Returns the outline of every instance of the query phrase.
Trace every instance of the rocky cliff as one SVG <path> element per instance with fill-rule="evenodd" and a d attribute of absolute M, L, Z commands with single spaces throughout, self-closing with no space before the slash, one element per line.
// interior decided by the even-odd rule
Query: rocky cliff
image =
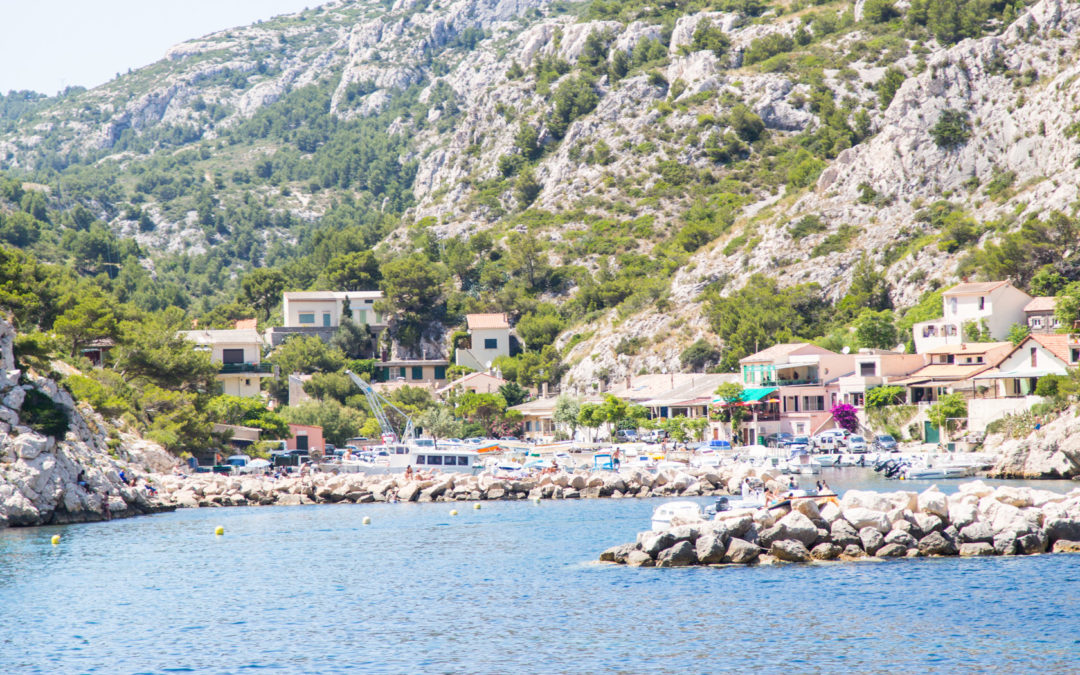
<path fill-rule="evenodd" d="M 1080 475 L 1080 419 L 1075 408 L 1067 411 L 1024 438 L 1011 438 L 1002 433 L 989 435 L 984 444 L 984 451 L 997 454 L 999 458 L 989 475 L 1002 478 L 1074 478 Z"/>
<path fill-rule="evenodd" d="M 68 392 L 58 387 L 53 380 L 17 369 L 13 354 L 14 331 L 10 323 L 0 320 L 0 484 L 0 527 L 90 521 L 150 512 L 162 507 L 143 485 L 128 485 L 121 480 L 120 471 L 132 482 L 150 472 L 169 471 L 176 461 L 158 447 L 134 437 L 118 438 L 111 451 L 108 435 L 100 418 L 86 406 L 76 404 Z M 48 435 L 29 427 L 30 399 L 41 400 L 49 403 L 34 403 L 38 407 L 52 405 L 69 419 L 67 431 L 62 437 Z"/>

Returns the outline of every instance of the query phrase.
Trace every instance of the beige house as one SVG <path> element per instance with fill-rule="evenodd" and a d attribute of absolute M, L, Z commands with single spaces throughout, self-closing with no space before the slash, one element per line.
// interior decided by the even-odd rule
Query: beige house
<path fill-rule="evenodd" d="M 1055 316 L 1056 304 L 1056 298 L 1052 296 L 1040 296 L 1032 299 L 1024 308 L 1026 323 L 1032 333 L 1056 333 L 1060 326 L 1060 320 Z"/>
<path fill-rule="evenodd" d="M 511 355 L 511 329 L 507 315 L 503 313 L 491 313 L 487 314 L 470 314 L 465 317 L 469 336 L 468 344 L 456 349 L 455 360 L 456 365 L 470 368 L 479 371 L 488 371 L 496 358 Z"/>
<path fill-rule="evenodd" d="M 387 326 L 387 318 L 374 307 L 383 297 L 382 291 L 306 291 L 284 293 L 282 305 L 283 326 L 271 328 L 268 332 L 269 340 L 272 346 L 279 346 L 289 335 L 316 335 L 325 340 L 330 339 L 345 317 L 351 318 L 358 325 L 368 327 L 375 336 Z"/>
<path fill-rule="evenodd" d="M 446 370 L 449 364 L 446 359 L 402 359 L 377 362 L 374 371 L 373 383 L 398 384 L 406 384 L 410 386 L 423 386 L 434 391 L 447 383 Z"/>
<path fill-rule="evenodd" d="M 954 286 L 943 294 L 943 317 L 918 323 L 913 326 L 915 351 L 919 353 L 927 353 L 934 348 L 946 345 L 959 345 L 972 337 L 963 335 L 963 324 L 970 322 L 983 323 L 994 340 L 1006 340 L 1012 325 L 1026 322 L 1025 309 L 1033 299 L 1008 281 L 965 283 Z"/>
<path fill-rule="evenodd" d="M 929 363 L 929 356 L 924 354 L 908 354 L 876 349 L 860 349 L 854 356 L 854 372 L 838 379 L 840 401 L 860 409 L 864 408 L 866 391 L 876 387 L 890 385 L 892 381 L 906 377 Z"/>
<path fill-rule="evenodd" d="M 907 387 L 907 400 L 909 404 L 921 404 L 928 405 L 936 402 L 941 395 L 949 393 L 962 393 L 969 398 L 975 395 L 975 382 L 972 378 L 998 365 L 1013 349 L 1011 342 L 993 342 L 989 343 L 967 343 L 935 347 L 926 353 L 930 360 L 929 364 L 913 372 L 908 376 L 889 383 Z"/>
<path fill-rule="evenodd" d="M 273 376 L 273 371 L 270 365 L 261 363 L 261 353 L 263 342 L 258 332 L 253 329 L 234 329 L 230 330 L 199 330 L 181 331 L 181 335 L 195 344 L 195 349 L 209 352 L 212 361 L 220 366 L 216 379 L 222 384 L 223 393 L 241 397 L 256 396 L 260 393 L 262 378 Z"/>

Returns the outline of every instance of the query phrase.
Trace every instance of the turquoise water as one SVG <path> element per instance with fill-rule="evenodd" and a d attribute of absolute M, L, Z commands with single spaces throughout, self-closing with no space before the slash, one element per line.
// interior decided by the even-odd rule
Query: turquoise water
<path fill-rule="evenodd" d="M 338 505 L 187 510 L 128 520 L 0 532 L 0 659 L 1 673 L 328 672 L 622 673 L 815 672 L 830 670 L 873 672 L 1076 672 L 1080 649 L 1080 556 L 1060 555 L 1023 558 L 907 560 L 873 563 L 746 568 L 638 569 L 594 564 L 601 549 L 633 539 L 660 500 L 594 500 L 575 502 L 514 503 L 456 504 L 461 514 L 451 518 L 449 504 Z M 64 537 L 58 547 L 48 544 L 56 532 Z M 227 532 L 222 538 L 212 534 L 219 523 Z"/>

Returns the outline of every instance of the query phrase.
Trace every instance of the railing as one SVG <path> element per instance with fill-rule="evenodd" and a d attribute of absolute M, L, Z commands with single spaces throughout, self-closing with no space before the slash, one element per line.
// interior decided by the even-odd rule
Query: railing
<path fill-rule="evenodd" d="M 818 379 L 807 379 L 805 380 L 777 380 L 763 381 L 760 386 L 782 386 L 805 385 L 820 385 L 821 381 Z"/>
<path fill-rule="evenodd" d="M 259 373 L 273 373 L 273 368 L 272 364 L 266 363 L 231 363 L 220 365 L 219 374 Z"/>

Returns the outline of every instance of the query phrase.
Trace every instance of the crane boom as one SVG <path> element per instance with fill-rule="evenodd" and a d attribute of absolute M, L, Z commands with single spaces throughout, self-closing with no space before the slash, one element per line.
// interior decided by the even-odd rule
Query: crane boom
<path fill-rule="evenodd" d="M 363 393 L 373 414 L 380 425 L 384 442 L 395 442 L 399 440 L 413 439 L 415 433 L 413 421 L 406 413 L 383 397 L 366 381 L 347 369 L 346 373 Z M 398 413 L 406 422 L 404 431 L 399 435 L 390 422 L 383 407 L 388 407 Z"/>

